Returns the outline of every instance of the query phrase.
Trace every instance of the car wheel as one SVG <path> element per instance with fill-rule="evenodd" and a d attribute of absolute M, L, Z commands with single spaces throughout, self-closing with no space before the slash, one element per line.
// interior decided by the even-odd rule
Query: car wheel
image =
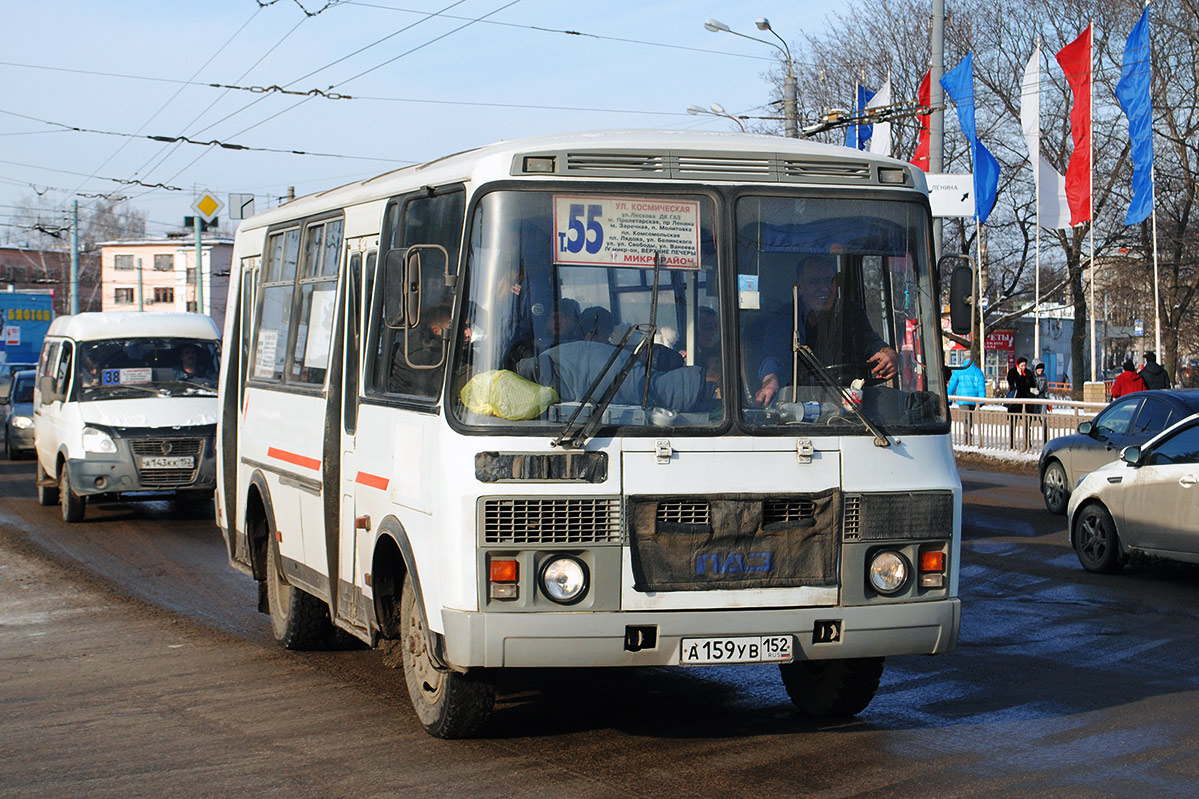
<path fill-rule="evenodd" d="M 50 479 L 41 464 L 39 459 L 36 467 L 37 493 L 39 504 L 43 506 L 51 506 L 57 504 L 59 500 L 59 487 L 52 485 L 43 485 Z"/>
<path fill-rule="evenodd" d="M 815 718 L 837 718 L 854 716 L 866 708 L 876 693 L 883 670 L 884 659 L 880 657 L 837 660 L 803 661 L 780 664 L 779 668 L 786 691 L 799 712 L 803 715 Z"/>
<path fill-rule="evenodd" d="M 1060 461 L 1052 460 L 1046 467 L 1041 483 L 1041 490 L 1047 509 L 1052 513 L 1061 515 L 1066 513 L 1070 494 L 1066 472 Z"/>
<path fill-rule="evenodd" d="M 80 522 L 84 518 L 87 498 L 78 494 L 73 490 L 70 481 L 68 465 L 64 463 L 61 470 L 59 491 L 61 499 L 62 517 L 65 522 L 73 523 Z"/>
<path fill-rule="evenodd" d="M 422 612 L 411 580 L 405 577 L 401 598 L 401 632 L 402 662 L 405 680 L 418 719 L 427 732 L 437 738 L 449 739 L 469 737 L 477 733 L 491 714 L 495 699 L 495 684 L 487 675 L 476 673 L 465 674 L 436 666 L 428 651 L 428 641 Z"/>
<path fill-rule="evenodd" d="M 266 574 L 269 611 L 274 636 L 286 649 L 303 651 L 322 649 L 333 628 L 331 623 L 327 603 L 288 583 L 283 575 L 276 544 L 268 544 Z"/>
<path fill-rule="evenodd" d="M 1074 526 L 1074 537 L 1073 544 L 1081 565 L 1088 571 L 1108 574 L 1118 572 L 1123 566 L 1118 537 L 1113 519 L 1105 507 L 1097 503 L 1092 503 L 1079 510 Z"/>

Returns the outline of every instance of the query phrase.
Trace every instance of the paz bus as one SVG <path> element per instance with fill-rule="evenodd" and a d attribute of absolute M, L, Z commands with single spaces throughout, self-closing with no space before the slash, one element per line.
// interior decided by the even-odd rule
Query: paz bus
<path fill-rule="evenodd" d="M 815 716 L 853 715 L 866 708 L 877 690 L 885 656 L 950 652 L 958 637 L 961 491 L 950 440 L 942 369 L 939 279 L 931 259 L 931 220 L 924 175 L 908 164 L 848 149 L 764 136 L 653 131 L 576 134 L 497 143 L 297 199 L 245 221 L 237 233 L 221 364 L 216 513 L 233 566 L 253 576 L 276 637 L 287 649 L 327 647 L 350 639 L 398 648 L 413 707 L 427 732 L 445 738 L 477 734 L 492 713 L 498 672 L 523 667 L 776 665 L 798 711 Z"/>

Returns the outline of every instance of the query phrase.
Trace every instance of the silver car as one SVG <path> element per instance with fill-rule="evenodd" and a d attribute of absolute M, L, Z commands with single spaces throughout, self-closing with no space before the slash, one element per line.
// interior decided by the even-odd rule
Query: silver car
<path fill-rule="evenodd" d="M 34 431 L 32 419 L 35 370 L 27 370 L 14 373 L 8 381 L 8 390 L 0 400 L 0 413 L 4 420 L 4 438 L 5 454 L 8 459 L 13 460 L 34 449 Z"/>
<path fill-rule="evenodd" d="M 1091 572 L 1108 573 L 1119 571 L 1131 554 L 1138 553 L 1187 562 L 1199 562 L 1199 413 L 1185 419 L 1141 446 L 1129 446 L 1122 451 L 1120 458 L 1089 474 L 1073 493 L 1069 503 L 1068 522 L 1072 545 L 1083 567 Z"/>

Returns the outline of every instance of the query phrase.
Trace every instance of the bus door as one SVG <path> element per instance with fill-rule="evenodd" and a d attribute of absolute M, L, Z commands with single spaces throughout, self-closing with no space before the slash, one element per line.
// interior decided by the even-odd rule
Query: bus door
<path fill-rule="evenodd" d="M 368 472 L 363 472 L 357 452 L 361 387 L 361 369 L 366 320 L 364 308 L 369 309 L 369 300 L 365 289 L 372 284 L 377 258 L 378 237 L 366 237 L 350 240 L 344 303 L 343 371 L 340 402 L 340 439 L 341 479 L 338 487 L 340 499 L 338 534 L 337 617 L 359 628 L 366 628 L 369 622 L 361 586 L 361 576 L 369 567 L 369 560 L 363 561 L 359 555 L 364 549 L 369 559 L 371 520 L 369 514 L 356 508 L 356 489 Z"/>

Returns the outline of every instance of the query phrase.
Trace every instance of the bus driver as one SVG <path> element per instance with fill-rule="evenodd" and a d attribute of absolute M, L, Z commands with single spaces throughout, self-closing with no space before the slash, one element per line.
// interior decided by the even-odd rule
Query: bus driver
<path fill-rule="evenodd" d="M 838 271 L 835 257 L 827 255 L 810 255 L 798 264 L 796 285 L 799 299 L 799 315 L 798 344 L 807 344 L 818 358 L 827 365 L 863 362 L 869 366 L 869 377 L 884 380 L 893 378 L 898 372 L 899 354 L 874 331 L 864 310 L 857 304 L 842 298 L 838 303 Z M 776 398 L 781 386 L 791 381 L 793 315 L 789 306 L 786 311 L 766 315 L 761 335 L 763 356 L 758 372 L 759 386 L 754 395 L 755 404 L 765 408 Z"/>

